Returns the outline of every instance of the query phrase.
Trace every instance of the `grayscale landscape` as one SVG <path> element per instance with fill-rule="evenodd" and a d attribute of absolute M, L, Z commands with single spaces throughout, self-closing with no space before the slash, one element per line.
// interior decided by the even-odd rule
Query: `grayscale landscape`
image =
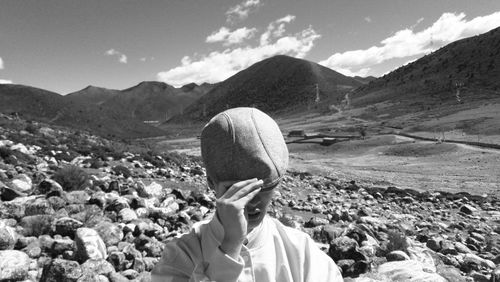
<path fill-rule="evenodd" d="M 466 34 L 450 42 L 434 37 L 428 51 L 377 75 L 348 75 L 328 63 L 292 52 L 276 52 L 247 63 L 223 79 L 170 84 L 166 78 L 175 79 L 174 68 L 157 76 L 121 90 L 91 85 L 90 81 L 79 81 L 86 86 L 76 91 L 48 90 L 13 81 L 0 84 L 0 281 L 151 281 L 150 272 L 159 259 L 166 243 L 190 229 L 194 223 L 211 218 L 215 211 L 215 195 L 208 187 L 200 150 L 200 132 L 213 116 L 229 108 L 254 106 L 277 120 L 289 149 L 290 161 L 287 173 L 271 204 L 269 214 L 286 225 L 306 232 L 339 266 L 345 281 L 362 282 L 403 281 L 500 281 L 500 12 L 495 12 L 488 23 L 494 27 Z M 7 57 L 0 48 L 0 79 L 8 69 L 2 63 Z M 185 67 L 196 58 L 192 55 L 176 68 Z M 289 17 L 266 28 L 291 22 Z M 106 56 L 121 55 L 113 49 Z M 207 74 L 200 69 L 199 78 Z"/>

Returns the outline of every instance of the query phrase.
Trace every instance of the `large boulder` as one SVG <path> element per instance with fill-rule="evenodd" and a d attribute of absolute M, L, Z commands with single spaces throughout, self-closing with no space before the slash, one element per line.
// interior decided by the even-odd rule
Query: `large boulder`
<path fill-rule="evenodd" d="M 23 252 L 15 250 L 4 250 L 0 252 L 0 281 L 19 281 L 24 280 L 28 278 L 28 272 L 31 261 L 27 254 Z"/>
<path fill-rule="evenodd" d="M 80 262 L 84 262 L 88 259 L 106 259 L 107 255 L 106 246 L 96 230 L 83 227 L 78 229 L 77 229 L 75 238 L 76 248 L 76 257 Z"/>

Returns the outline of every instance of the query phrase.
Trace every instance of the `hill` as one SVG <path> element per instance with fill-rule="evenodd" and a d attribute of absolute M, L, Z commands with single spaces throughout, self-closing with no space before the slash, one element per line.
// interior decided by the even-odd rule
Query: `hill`
<path fill-rule="evenodd" d="M 357 89 L 352 96 L 352 105 L 357 106 L 371 105 L 382 102 L 401 103 L 407 105 L 403 111 L 421 111 L 430 109 L 436 106 L 454 102 L 467 103 L 486 100 L 500 97 L 500 42 L 500 27 L 486 33 L 454 42 L 443 47 L 438 50 L 423 57 L 373 81 Z"/>
<path fill-rule="evenodd" d="M 33 87 L 14 84 L 0 84 L 0 112 L 7 113 L 17 113 L 28 119 L 33 119 L 48 120 L 54 117 L 59 109 L 63 108 L 66 104 L 62 96 L 56 93 Z"/>
<path fill-rule="evenodd" d="M 155 123 L 177 114 L 182 113 L 183 109 L 213 88 L 212 84 L 205 84 L 199 85 L 192 83 L 179 88 L 175 88 L 162 82 L 146 81 L 125 90 L 117 90 L 91 86 L 64 96 L 50 91 L 22 85 L 8 84 L 0 85 L 0 112 L 7 113 L 16 113 L 28 119 L 43 121 L 90 131 L 96 134 L 108 137 L 135 138 L 156 136 L 166 134 L 163 130 L 146 124 L 147 121 Z"/>
<path fill-rule="evenodd" d="M 184 110 L 184 114 L 173 118 L 173 123 L 185 120 L 203 120 L 228 108 L 242 106 L 254 106 L 264 111 L 276 113 L 304 109 L 314 104 L 318 92 L 320 101 L 333 101 L 338 104 L 343 98 L 346 93 L 363 84 L 359 81 L 312 62 L 283 55 L 279 55 L 261 61 L 238 73 L 220 83 L 209 92 Z"/>

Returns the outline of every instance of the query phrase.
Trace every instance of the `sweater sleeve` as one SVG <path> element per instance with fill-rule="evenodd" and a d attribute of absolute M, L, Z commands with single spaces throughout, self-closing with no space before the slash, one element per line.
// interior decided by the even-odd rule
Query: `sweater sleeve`
<path fill-rule="evenodd" d="M 244 263 L 241 255 L 236 261 L 230 256 L 221 251 L 220 248 L 217 248 L 214 253 L 211 259 L 206 271 L 207 277 L 211 280 L 215 281 L 228 282 L 232 282 L 237 281 L 244 267 Z"/>

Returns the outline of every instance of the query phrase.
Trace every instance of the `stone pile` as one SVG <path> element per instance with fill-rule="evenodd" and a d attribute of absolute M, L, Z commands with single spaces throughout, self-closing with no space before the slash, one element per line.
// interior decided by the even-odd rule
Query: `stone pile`
<path fill-rule="evenodd" d="M 104 155 L 98 158 L 92 153 L 85 156 L 72 149 L 71 134 L 64 131 L 41 127 L 36 134 L 0 127 L 0 281 L 149 281 L 151 270 L 160 257 L 165 244 L 180 234 L 189 230 L 193 223 L 210 218 L 214 213 L 215 196 L 205 188 L 204 170 L 196 160 L 188 160 L 179 165 L 168 164 L 162 156 L 143 156 L 137 153 L 125 153 L 120 158 Z M 270 207 L 270 213 L 286 225 L 306 231 L 338 265 L 347 281 L 491 281 L 500 281 L 500 201 L 497 197 L 471 195 L 466 193 L 424 192 L 387 187 L 359 187 L 355 182 L 291 171 L 285 178 Z M 28 142 L 41 136 L 59 143 L 55 148 L 48 149 Z M 94 144 L 107 142 L 86 134 L 85 139 Z M 61 170 L 69 165 L 71 169 L 62 178 Z"/>

